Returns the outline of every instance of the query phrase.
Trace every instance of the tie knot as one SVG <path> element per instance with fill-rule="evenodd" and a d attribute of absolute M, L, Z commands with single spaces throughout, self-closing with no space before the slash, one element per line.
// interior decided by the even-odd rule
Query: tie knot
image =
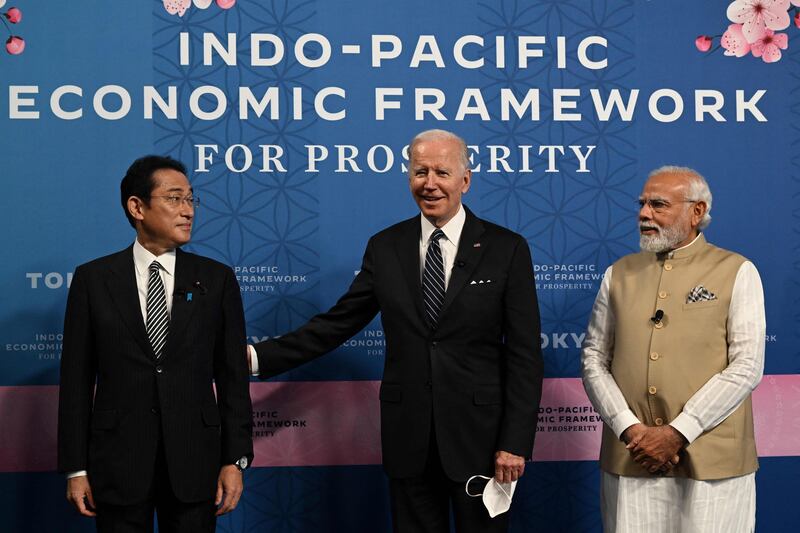
<path fill-rule="evenodd" d="M 149 266 L 149 270 L 151 273 L 155 272 L 159 272 L 162 267 L 161 267 L 160 263 L 156 260 L 154 260 Z"/>
<path fill-rule="evenodd" d="M 445 236 L 444 232 L 441 229 L 437 228 L 432 234 L 430 238 L 431 242 L 436 242 L 441 238 Z"/>

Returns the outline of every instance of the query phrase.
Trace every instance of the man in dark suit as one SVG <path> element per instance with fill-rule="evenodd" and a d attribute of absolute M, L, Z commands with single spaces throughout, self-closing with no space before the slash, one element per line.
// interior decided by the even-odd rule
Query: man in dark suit
<path fill-rule="evenodd" d="M 471 176 L 466 145 L 459 137 L 440 129 L 421 133 L 410 143 L 410 190 L 422 214 L 390 227 L 369 239 L 360 272 L 345 295 L 330 309 L 293 332 L 259 344 L 250 353 L 252 370 L 263 378 L 276 375 L 334 349 L 368 324 L 380 310 L 386 338 L 386 360 L 380 393 L 383 464 L 389 478 L 394 529 L 401 532 L 449 532 L 449 509 L 452 504 L 457 532 L 506 531 L 507 512 L 491 519 L 480 499 L 467 497 L 464 484 L 474 474 L 487 474 L 502 484 L 515 481 L 523 474 L 525 460 L 532 452 L 543 373 L 540 345 L 540 326 L 532 265 L 528 244 L 522 236 L 474 216 L 460 201 L 469 188 Z"/>
<path fill-rule="evenodd" d="M 242 471 L 252 459 L 251 418 L 243 313 L 239 288 L 232 269 L 215 261 L 180 250 L 189 240 L 197 198 L 193 196 L 184 165 L 170 158 L 149 155 L 133 162 L 121 184 L 121 199 L 127 218 L 136 231 L 135 243 L 124 250 L 77 267 L 73 277 L 65 317 L 59 404 L 58 467 L 67 474 L 67 498 L 84 515 L 97 517 L 98 531 L 152 531 L 155 508 L 161 532 L 214 532 L 216 516 L 234 509 L 242 492 Z"/>

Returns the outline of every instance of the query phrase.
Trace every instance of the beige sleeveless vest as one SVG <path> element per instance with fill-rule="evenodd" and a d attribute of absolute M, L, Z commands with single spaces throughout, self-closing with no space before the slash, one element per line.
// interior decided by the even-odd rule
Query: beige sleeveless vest
<path fill-rule="evenodd" d="M 666 425 L 681 412 L 685 402 L 713 376 L 727 367 L 727 316 L 733 287 L 739 267 L 746 259 L 740 255 L 709 245 L 701 234 L 690 246 L 667 255 L 643 252 L 624 257 L 614 264 L 610 287 L 610 306 L 616 318 L 614 351 L 611 370 L 615 380 L 635 415 L 647 426 Z M 706 480 L 732 477 L 754 472 L 758 467 L 754 436 L 751 400 L 749 396 L 732 414 L 716 427 L 700 436 L 684 450 L 679 464 L 670 475 Z M 626 476 L 649 476 L 645 469 L 633 461 L 623 443 L 604 425 L 600 461 L 603 471 Z M 686 303 L 690 290 L 701 285 L 716 296 L 714 300 Z M 657 310 L 663 311 L 663 319 L 657 324 L 651 320 Z"/>

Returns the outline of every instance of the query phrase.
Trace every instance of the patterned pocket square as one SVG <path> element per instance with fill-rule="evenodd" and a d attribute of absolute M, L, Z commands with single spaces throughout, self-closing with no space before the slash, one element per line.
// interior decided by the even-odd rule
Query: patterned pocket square
<path fill-rule="evenodd" d="M 716 300 L 717 299 L 716 295 L 705 289 L 702 285 L 698 285 L 690 291 L 687 296 L 686 303 L 694 303 L 704 301 Z"/>

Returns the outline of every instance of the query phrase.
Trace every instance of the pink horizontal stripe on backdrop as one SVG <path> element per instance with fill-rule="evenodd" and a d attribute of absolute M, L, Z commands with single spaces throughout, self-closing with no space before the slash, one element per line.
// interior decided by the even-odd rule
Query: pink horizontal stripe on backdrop
<path fill-rule="evenodd" d="M 334 381 L 330 382 L 294 382 L 250 383 L 254 414 L 254 430 L 255 466 L 306 466 L 380 464 L 380 423 L 378 393 L 379 381 Z M 0 472 L 53 471 L 56 467 L 56 431 L 58 386 L 0 386 Z M 589 403 L 578 378 L 545 379 L 534 461 L 595 460 L 598 454 L 601 423 Z M 754 394 L 756 438 L 760 456 L 800 456 L 800 375 L 766 375 Z"/>

